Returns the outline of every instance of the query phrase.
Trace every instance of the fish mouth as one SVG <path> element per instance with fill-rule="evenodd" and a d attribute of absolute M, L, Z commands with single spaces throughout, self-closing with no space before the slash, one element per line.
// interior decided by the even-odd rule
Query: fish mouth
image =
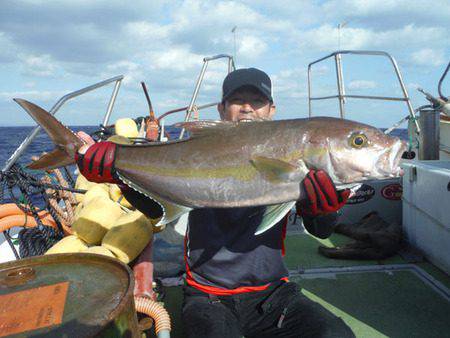
<path fill-rule="evenodd" d="M 380 166 L 381 170 L 380 171 L 384 178 L 391 178 L 401 176 L 402 170 L 400 166 L 400 162 L 403 154 L 406 148 L 406 144 L 404 141 L 398 140 L 391 148 L 388 154 L 387 159 L 387 164 L 384 166 Z"/>
<path fill-rule="evenodd" d="M 402 156 L 404 152 L 407 148 L 406 142 L 402 141 L 399 141 L 398 144 L 398 148 L 396 151 L 398 152 L 393 156 L 392 165 L 392 170 L 395 176 L 399 176 L 401 172 L 400 163 Z M 394 151 L 394 149 L 391 150 Z"/>

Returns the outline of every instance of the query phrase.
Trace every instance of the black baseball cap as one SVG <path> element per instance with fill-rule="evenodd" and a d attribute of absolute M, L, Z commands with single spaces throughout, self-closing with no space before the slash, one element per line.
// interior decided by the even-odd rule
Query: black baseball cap
<path fill-rule="evenodd" d="M 241 69 L 238 69 L 229 73 L 225 78 L 223 83 L 223 87 L 222 100 L 224 100 L 228 97 L 238 89 L 245 86 L 250 86 L 255 88 L 259 91 L 271 102 L 273 102 L 272 93 L 272 86 L 270 78 L 266 73 L 258 69 L 254 68 L 245 68 Z"/>

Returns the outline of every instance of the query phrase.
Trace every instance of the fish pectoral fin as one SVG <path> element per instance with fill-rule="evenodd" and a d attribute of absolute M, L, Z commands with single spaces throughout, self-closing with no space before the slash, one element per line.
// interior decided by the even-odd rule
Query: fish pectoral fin
<path fill-rule="evenodd" d="M 259 235 L 273 227 L 276 224 L 286 215 L 288 214 L 295 204 L 295 201 L 291 202 L 288 202 L 276 205 L 267 206 L 266 210 L 264 214 L 261 222 L 255 232 L 255 235 Z"/>
<path fill-rule="evenodd" d="M 215 134 L 220 131 L 231 128 L 236 127 L 237 123 L 236 122 L 216 120 L 202 120 L 196 121 L 183 122 L 175 124 L 175 127 L 179 128 L 183 128 L 190 132 L 191 138 L 195 137 L 206 136 Z"/>
<path fill-rule="evenodd" d="M 287 162 L 278 159 L 261 156 L 254 156 L 250 161 L 253 166 L 268 180 L 272 182 L 300 182 L 307 175 L 306 166 L 302 165 L 298 166 L 293 165 Z"/>
<path fill-rule="evenodd" d="M 161 225 L 169 223 L 179 218 L 183 215 L 190 212 L 192 209 L 188 207 L 183 206 L 162 200 L 155 197 L 154 199 L 163 207 L 165 212 L 163 218 L 158 222 L 162 224 Z"/>

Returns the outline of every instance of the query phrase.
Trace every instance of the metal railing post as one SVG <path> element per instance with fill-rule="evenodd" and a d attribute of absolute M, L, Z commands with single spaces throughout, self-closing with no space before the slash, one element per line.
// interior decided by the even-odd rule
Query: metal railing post
<path fill-rule="evenodd" d="M 312 107 L 311 90 L 311 65 L 312 64 L 308 65 L 308 70 L 307 74 L 308 80 L 308 101 L 309 117 L 313 116 L 312 115 Z"/>
<path fill-rule="evenodd" d="M 341 57 L 340 53 L 336 53 L 335 56 L 336 75 L 337 79 L 337 83 L 339 100 L 340 116 L 341 118 L 345 118 L 345 105 L 344 107 L 345 102 L 344 100 L 345 94 L 343 84 L 343 80 L 341 64 Z"/>
<path fill-rule="evenodd" d="M 192 113 L 193 108 L 195 104 L 206 70 L 209 62 L 215 60 L 222 58 L 228 58 L 228 73 L 230 73 L 235 67 L 234 61 L 232 56 L 225 54 L 221 54 L 210 57 L 205 57 L 203 60 L 203 65 L 199 76 L 190 102 L 187 110 L 185 118 L 185 122 L 189 121 Z M 185 128 L 183 128 L 180 133 L 179 138 L 180 139 L 184 138 Z"/>
<path fill-rule="evenodd" d="M 204 59 L 204 63 L 203 64 L 202 69 L 198 78 L 197 81 L 194 91 L 186 113 L 185 120 L 186 122 L 189 121 L 190 117 L 192 113 L 192 109 L 195 103 L 202 82 L 208 65 L 208 60 Z M 180 133 L 179 139 L 183 138 L 185 132 L 185 128 L 183 128 Z"/>
<path fill-rule="evenodd" d="M 105 126 L 107 125 L 112 112 L 117 95 L 120 88 L 121 82 L 122 81 L 116 81 L 115 84 L 109 103 L 107 109 L 103 122 L 104 127 Z"/>
<path fill-rule="evenodd" d="M 410 114 L 413 118 L 417 129 L 417 133 L 420 133 L 420 126 L 417 120 L 416 115 L 414 109 L 411 104 L 407 90 L 405 86 L 400 72 L 396 61 L 390 55 L 386 53 L 386 54 L 390 60 L 393 65 L 403 93 L 406 99 L 406 103 L 408 107 Z"/>

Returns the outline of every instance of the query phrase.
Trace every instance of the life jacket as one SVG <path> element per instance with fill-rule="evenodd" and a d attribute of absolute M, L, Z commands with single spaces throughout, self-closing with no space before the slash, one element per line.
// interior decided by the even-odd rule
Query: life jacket
<path fill-rule="evenodd" d="M 282 255 L 284 232 L 283 220 L 265 232 L 259 235 L 255 235 L 255 231 L 260 223 L 266 207 L 249 207 L 251 208 L 215 209 L 197 209 L 190 212 L 188 225 L 185 238 L 186 283 L 204 292 L 220 295 L 229 295 L 239 293 L 257 291 L 266 289 L 270 284 L 281 279 L 287 279 L 288 271 L 283 262 Z"/>

